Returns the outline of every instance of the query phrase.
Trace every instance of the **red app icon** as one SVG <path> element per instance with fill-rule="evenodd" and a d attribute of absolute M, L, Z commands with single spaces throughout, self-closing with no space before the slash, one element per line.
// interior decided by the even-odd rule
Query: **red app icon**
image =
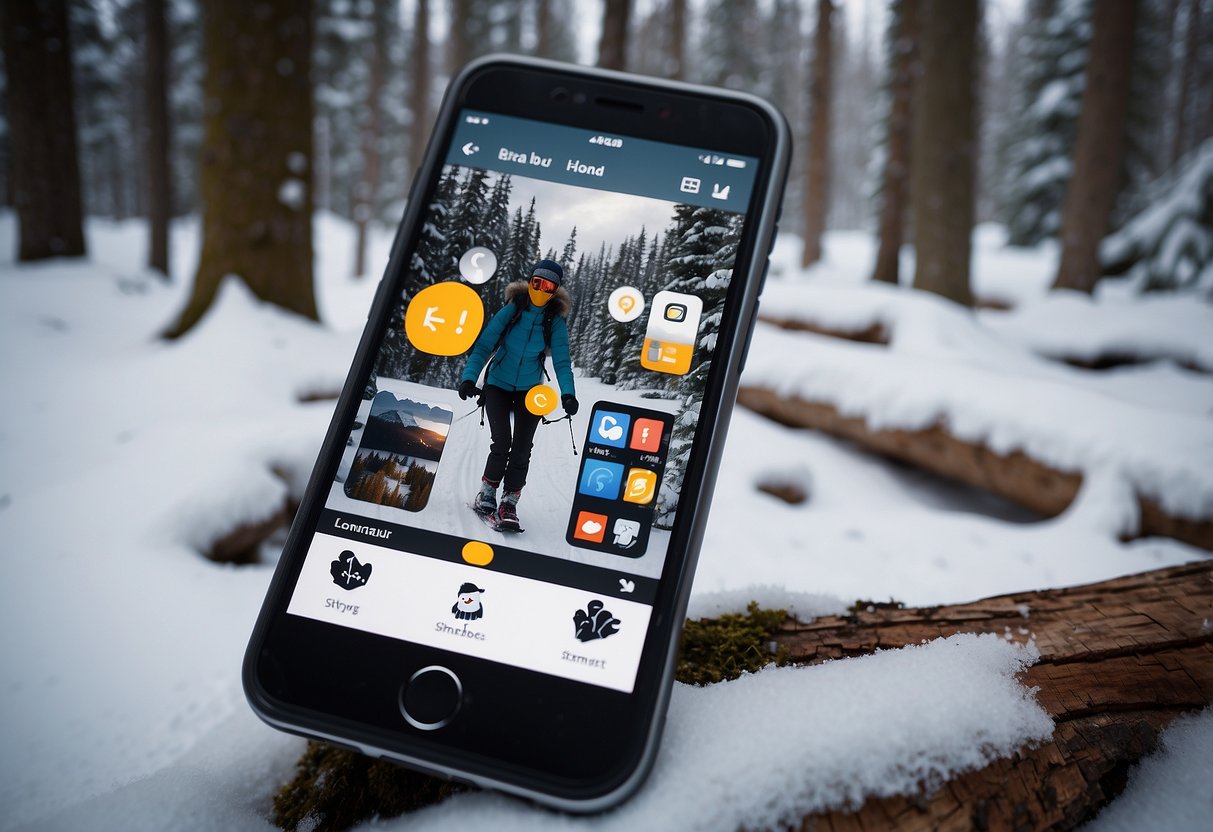
<path fill-rule="evenodd" d="M 662 421 L 653 419 L 639 418 L 634 421 L 630 444 L 632 449 L 648 452 L 655 452 L 659 450 L 664 425 Z"/>
<path fill-rule="evenodd" d="M 573 538 L 599 543 L 603 541 L 609 517 L 599 514 L 585 511 L 581 511 L 578 516 L 573 534 Z"/>

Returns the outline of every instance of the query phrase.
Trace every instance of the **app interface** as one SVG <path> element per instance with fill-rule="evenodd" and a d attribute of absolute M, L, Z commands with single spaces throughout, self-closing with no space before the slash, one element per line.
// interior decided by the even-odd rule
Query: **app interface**
<path fill-rule="evenodd" d="M 627 692 L 631 690 L 677 511 L 757 163 L 755 159 L 479 112 L 463 112 L 414 249 L 406 255 L 403 281 L 287 612 Z"/>

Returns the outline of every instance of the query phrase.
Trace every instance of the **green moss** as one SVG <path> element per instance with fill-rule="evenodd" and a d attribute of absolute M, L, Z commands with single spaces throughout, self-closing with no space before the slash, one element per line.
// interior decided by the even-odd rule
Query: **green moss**
<path fill-rule="evenodd" d="M 754 672 L 771 663 L 787 664 L 787 653 L 782 647 L 772 654 L 770 644 L 775 634 L 787 619 L 786 610 L 761 610 L 756 602 L 750 602 L 746 614 L 729 614 L 710 619 L 688 620 L 684 628 L 680 656 L 676 669 L 676 679 L 691 684 L 707 684 L 736 678 L 744 672 Z"/>
<path fill-rule="evenodd" d="M 288 832 L 303 828 L 320 832 L 340 832 L 373 817 L 394 817 L 440 801 L 465 787 L 324 743 L 311 742 L 296 765 L 296 777 L 278 791 L 274 798 L 274 822 Z M 675 678 L 689 684 L 706 684 L 736 678 L 744 672 L 754 672 L 771 663 L 784 664 L 789 660 L 785 648 L 772 653 L 769 644 L 788 616 L 784 610 L 764 610 L 751 601 L 745 614 L 731 614 L 712 619 L 686 621 Z"/>
<path fill-rule="evenodd" d="M 464 787 L 450 782 L 421 774 L 382 760 L 377 760 L 324 743 L 309 742 L 307 749 L 296 765 L 296 776 L 291 782 L 283 786 L 274 797 L 274 821 L 283 829 L 292 832 L 301 826 L 316 832 L 340 832 L 374 816 L 393 817 L 440 801 Z"/>

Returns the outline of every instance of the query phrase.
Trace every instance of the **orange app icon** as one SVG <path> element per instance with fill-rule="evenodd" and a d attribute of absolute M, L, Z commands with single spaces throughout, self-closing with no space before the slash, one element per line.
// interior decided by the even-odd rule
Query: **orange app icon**
<path fill-rule="evenodd" d="M 655 472 L 645 469 L 633 468 L 628 471 L 628 477 L 622 500 L 626 502 L 644 505 L 651 502 L 655 494 L 657 477 Z"/>
<path fill-rule="evenodd" d="M 664 424 L 659 420 L 643 418 L 638 418 L 634 422 L 629 446 L 633 449 L 648 452 L 655 452 L 659 450 Z"/>
<path fill-rule="evenodd" d="M 573 535 L 574 538 L 598 543 L 603 541 L 608 521 L 607 516 L 600 514 L 585 511 L 581 511 L 578 515 Z"/>
<path fill-rule="evenodd" d="M 554 410 L 558 401 L 559 397 L 554 389 L 546 385 L 536 385 L 528 390 L 524 400 L 526 409 L 535 416 L 546 416 Z"/>
<path fill-rule="evenodd" d="M 410 302 L 405 312 L 405 329 L 408 339 L 417 350 L 433 355 L 450 356 L 462 354 L 471 348 L 484 323 L 484 305 L 475 290 L 458 281 L 447 281 L 427 287 L 416 294 Z"/>
<path fill-rule="evenodd" d="M 703 309 L 702 299 L 697 296 L 665 290 L 655 294 L 650 311 L 640 358 L 641 365 L 645 368 L 657 372 L 681 375 L 689 372 L 694 354 L 698 331 Z"/>

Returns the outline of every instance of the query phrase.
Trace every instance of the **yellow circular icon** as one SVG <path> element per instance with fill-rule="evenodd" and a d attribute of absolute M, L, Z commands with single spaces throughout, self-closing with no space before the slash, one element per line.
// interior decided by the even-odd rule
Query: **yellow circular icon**
<path fill-rule="evenodd" d="M 459 281 L 447 281 L 430 286 L 417 293 L 410 302 L 406 311 L 405 328 L 408 339 L 418 351 L 441 356 L 452 356 L 464 353 L 472 346 L 484 323 L 484 306 L 477 292 Z"/>
<path fill-rule="evenodd" d="M 537 416 L 546 416 L 554 410 L 559 400 L 557 392 L 547 385 L 537 385 L 529 389 L 525 398 L 525 404 L 528 411 Z"/>
<path fill-rule="evenodd" d="M 492 547 L 485 543 L 478 541 L 470 541 L 464 545 L 461 552 L 463 560 L 470 564 L 480 566 L 486 566 L 493 560 L 494 554 Z"/>

